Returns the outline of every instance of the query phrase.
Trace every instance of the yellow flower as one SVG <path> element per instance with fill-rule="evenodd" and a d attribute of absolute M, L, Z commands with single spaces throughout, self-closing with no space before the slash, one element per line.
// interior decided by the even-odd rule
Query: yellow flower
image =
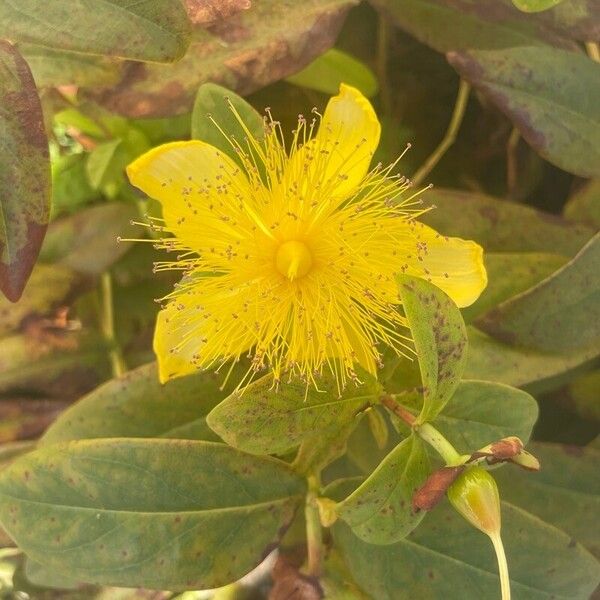
<path fill-rule="evenodd" d="M 162 203 L 164 223 L 159 229 L 173 235 L 162 240 L 163 247 L 180 253 L 175 261 L 157 264 L 157 269 L 181 269 L 186 273 L 159 314 L 154 341 L 162 381 L 250 354 L 252 362 L 251 374 L 264 368 L 272 370 L 276 381 L 289 374 L 313 383 L 324 369 L 332 371 L 340 388 L 355 377 L 356 363 L 373 374 L 380 362 L 379 346 L 386 345 L 403 354 L 409 345 L 397 291 L 396 274 L 402 272 L 426 278 L 449 294 L 460 307 L 473 303 L 487 284 L 481 248 L 473 242 L 444 237 L 414 219 L 424 212 L 416 193 L 405 197 L 410 182 L 390 174 L 392 167 L 368 169 L 380 136 L 380 125 L 371 104 L 354 88 L 342 84 L 339 95 L 331 99 L 322 118 L 318 113 L 309 121 L 300 115 L 293 139 L 287 148 L 279 124 L 268 115 L 262 141 L 249 136 L 241 143 L 231 140 L 243 166 L 203 141 L 175 142 L 155 148 L 128 166 L 131 183 Z"/>

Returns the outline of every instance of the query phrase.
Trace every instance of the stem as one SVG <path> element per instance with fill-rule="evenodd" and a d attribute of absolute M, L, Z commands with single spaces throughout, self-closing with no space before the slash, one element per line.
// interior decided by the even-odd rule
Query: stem
<path fill-rule="evenodd" d="M 109 272 L 104 272 L 101 276 L 101 329 L 105 340 L 109 346 L 109 354 L 113 377 L 121 377 L 127 370 L 122 354 L 121 349 L 115 335 L 112 284 L 112 279 Z"/>
<path fill-rule="evenodd" d="M 513 128 L 507 142 L 506 148 L 507 156 L 506 158 L 507 162 L 507 188 L 508 196 L 512 198 L 516 189 L 518 172 L 517 165 L 517 150 L 520 137 L 520 133 L 517 128 Z"/>
<path fill-rule="evenodd" d="M 416 420 L 415 416 L 395 400 L 393 396 L 388 394 L 383 394 L 380 398 L 381 403 L 393 413 L 408 425 L 412 428 Z"/>
<path fill-rule="evenodd" d="M 377 73 L 380 89 L 381 106 L 383 114 L 387 116 L 391 115 L 392 109 L 392 101 L 387 73 L 388 55 L 390 32 L 390 26 L 388 20 L 380 13 L 378 17 L 377 42 Z"/>
<path fill-rule="evenodd" d="M 308 492 L 306 497 L 305 512 L 307 540 L 308 559 L 307 564 L 307 575 L 317 577 L 321 574 L 321 566 L 324 552 L 321 525 L 317 502 L 319 483 L 317 476 L 312 475 L 308 477 Z"/>
<path fill-rule="evenodd" d="M 510 580 L 507 561 L 502 540 L 499 532 L 498 532 L 490 536 L 497 558 L 501 587 L 501 596 L 502 600 L 511 600 Z"/>
<path fill-rule="evenodd" d="M 462 457 L 451 444 L 434 426 L 429 423 L 425 423 L 418 425 L 416 425 L 414 429 L 421 439 L 431 445 L 440 455 L 443 458 L 447 465 L 456 465 L 462 463 Z"/>
<path fill-rule="evenodd" d="M 394 414 L 411 427 L 414 432 L 424 441 L 433 447 L 440 455 L 449 466 L 463 464 L 463 458 L 452 445 L 434 426 L 429 423 L 419 424 L 415 416 L 397 401 L 393 395 L 389 394 L 383 394 L 380 398 L 380 402 Z"/>
<path fill-rule="evenodd" d="M 598 43 L 592 42 L 585 42 L 585 46 L 589 57 L 596 62 L 600 62 L 600 47 Z"/>
<path fill-rule="evenodd" d="M 467 105 L 470 91 L 470 85 L 465 81 L 461 79 L 457 96 L 451 120 L 443 139 L 434 151 L 417 171 L 412 178 L 412 182 L 415 186 L 420 184 L 423 180 L 433 169 L 442 157 L 454 142 L 463 120 Z"/>

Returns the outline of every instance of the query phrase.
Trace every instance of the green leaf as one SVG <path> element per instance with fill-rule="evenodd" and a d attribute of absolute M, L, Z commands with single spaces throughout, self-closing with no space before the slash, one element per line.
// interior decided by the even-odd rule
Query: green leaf
<path fill-rule="evenodd" d="M 477 320 L 477 326 L 501 341 L 534 349 L 542 352 L 558 354 L 580 352 L 591 358 L 600 351 L 600 280 L 598 266 L 600 262 L 600 233 L 584 247 L 576 257 L 553 275 L 525 293 L 505 302 Z"/>
<path fill-rule="evenodd" d="M 18 48 L 30 67 L 37 87 L 52 87 L 65 85 L 92 86 L 114 85 L 118 82 L 121 66 L 116 61 L 103 57 L 86 55 L 47 48 L 31 44 L 19 44 Z"/>
<path fill-rule="evenodd" d="M 99 197 L 99 193 L 91 187 L 86 171 L 86 162 L 87 154 L 72 154 L 59 156 L 52 161 L 52 193 L 51 218 L 66 212 L 71 213 L 81 209 L 85 205 L 91 203 Z"/>
<path fill-rule="evenodd" d="M 536 35 L 546 38 L 551 30 L 569 39 L 580 41 L 587 41 L 597 38 L 596 0 L 564 0 L 550 10 L 535 14 L 525 14 L 517 9 L 511 0 L 440 0 L 440 2 L 464 13 L 502 25 L 511 25 L 515 23 L 522 23 L 536 28 Z"/>
<path fill-rule="evenodd" d="M 357 88 L 367 97 L 372 97 L 378 93 L 378 82 L 373 72 L 363 63 L 352 56 L 336 48 L 327 51 L 299 72 L 286 78 L 286 81 L 305 88 L 315 90 L 330 95 L 336 95 L 339 91 L 340 84 L 344 83 Z"/>
<path fill-rule="evenodd" d="M 117 241 L 119 237 L 135 238 L 141 235 L 143 228 L 138 225 L 132 225 L 130 221 L 139 217 L 139 213 L 135 206 L 118 202 L 103 204 L 81 210 L 74 214 L 54 221 L 50 225 L 40 255 L 40 261 L 48 263 L 57 263 L 84 274 L 96 275 L 101 273 L 123 256 L 132 247 L 129 243 Z"/>
<path fill-rule="evenodd" d="M 598 401 L 598 391 L 600 388 L 600 368 L 572 378 L 568 384 L 566 389 L 559 392 L 561 397 L 561 403 L 566 406 L 584 419 L 600 423 L 600 404 Z"/>
<path fill-rule="evenodd" d="M 530 13 L 540 12 L 552 8 L 564 0 L 512 0 L 515 6 L 520 10 Z"/>
<path fill-rule="evenodd" d="M 434 421 L 436 428 L 462 453 L 470 453 L 492 442 L 514 434 L 527 444 L 538 417 L 538 407 L 534 398 L 524 391 L 509 386 L 494 382 L 470 380 L 463 380 L 448 403 Z M 420 409 L 421 401 L 419 396 L 414 393 L 398 397 L 398 401 L 416 412 Z"/>
<path fill-rule="evenodd" d="M 50 169 L 48 145 L 44 127 L 42 110 L 32 75 L 27 64 L 14 47 L 7 42 L 0 41 L 0 149 L 0 289 L 14 303 L 21 295 L 34 265 L 46 231 L 50 207 Z M 0 8 L 0 22 L 4 22 L 1 15 L 4 8 Z M 7 7 L 6 2 L 0 6 Z"/>
<path fill-rule="evenodd" d="M 358 0 L 263 0 L 252 4 L 251 10 L 239 12 L 231 21 L 218 21 L 212 32 L 199 28 L 194 31 L 194 42 L 183 59 L 173 65 L 131 65 L 125 70 L 118 87 L 89 88 L 87 94 L 112 112 L 135 118 L 180 115 L 191 111 L 198 88 L 209 81 L 216 81 L 241 95 L 245 95 L 291 74 L 306 65 L 333 45 L 348 9 Z"/>
<path fill-rule="evenodd" d="M 405 539 L 391 545 L 373 545 L 361 541 L 345 523 L 337 522 L 333 529 L 335 545 L 342 553 L 350 571 L 359 585 L 375 600 L 417 599 L 422 600 L 456 600 L 499 597 L 499 582 L 495 557 L 489 538 L 472 527 L 452 509 L 448 502 L 437 506 L 423 523 Z M 513 600 L 547 600 L 554 599 L 587 600 L 600 580 L 598 563 L 591 554 L 562 531 L 513 505 L 502 502 L 502 535 L 509 563 Z"/>
<path fill-rule="evenodd" d="M 424 398 L 423 408 L 419 416 L 421 422 L 433 419 L 443 408 L 454 392 L 460 380 L 466 361 L 467 338 L 465 325 L 459 310 L 450 298 L 441 290 L 425 280 L 405 275 L 399 275 L 399 292 L 415 345 L 420 367 Z"/>
<path fill-rule="evenodd" d="M 488 285 L 476 302 L 462 311 L 465 321 L 469 322 L 506 300 L 530 288 L 555 272 L 567 262 L 567 258 L 555 254 L 537 253 L 486 253 L 485 258 L 485 264 L 488 275 Z"/>
<path fill-rule="evenodd" d="M 264 124 L 263 117 L 245 100 L 233 92 L 213 83 L 207 83 L 200 86 L 194 104 L 191 122 L 192 138 L 207 142 L 235 160 L 240 160 L 231 139 L 233 138 L 247 153 L 251 151 L 252 145 L 247 142 L 248 138 L 260 140 L 264 137 Z"/>
<path fill-rule="evenodd" d="M 156 364 L 150 363 L 129 372 L 121 378 L 111 380 L 96 389 L 73 405 L 52 424 L 40 441 L 42 445 L 79 439 L 113 437 L 156 437 L 211 440 L 218 439 L 206 424 L 205 415 L 228 393 L 220 389 L 224 377 L 210 372 L 201 372 L 171 381 L 163 385 L 159 383 Z"/>
<path fill-rule="evenodd" d="M 117 149 L 122 142 L 121 138 L 108 141 L 98 144 L 89 154 L 86 165 L 86 170 L 90 183 L 93 188 L 99 190 L 107 175 L 113 161 Z"/>
<path fill-rule="evenodd" d="M 404 0 L 400 2 L 396 0 L 373 0 L 374 4 L 390 15 L 394 23 L 424 43 L 441 52 L 446 52 L 459 49 L 493 49 L 531 45 L 544 45 L 546 41 L 558 45 L 569 46 L 568 42 L 560 38 L 555 34 L 524 18 L 514 8 L 507 14 L 498 6 L 502 0 L 478 0 L 474 2 L 455 0 Z"/>
<path fill-rule="evenodd" d="M 563 255 L 569 257 L 575 255 L 594 234 L 594 229 L 581 224 L 572 223 L 561 218 L 523 205 L 481 194 L 456 190 L 434 188 L 426 193 L 427 202 L 437 207 L 423 215 L 422 220 L 444 235 L 461 237 L 473 240 L 480 244 L 489 252 L 539 252 Z"/>
<path fill-rule="evenodd" d="M 464 378 L 490 380 L 518 387 L 559 375 L 587 361 L 590 357 L 584 352 L 574 352 L 562 355 L 546 353 L 504 344 L 469 325 L 468 329 L 469 345 L 468 359 L 464 375 Z"/>
<path fill-rule="evenodd" d="M 292 472 L 285 463 L 273 459 L 248 456 L 225 445 L 198 441 L 117 438 L 104 440 L 86 440 L 54 445 L 24 456 L 0 474 L 0 517 L 8 532 L 31 559 L 77 580 L 93 583 L 162 589 L 194 589 L 218 587 L 238 579 L 259 563 L 291 521 L 305 491 L 304 481 Z"/>
<path fill-rule="evenodd" d="M 424 511 L 415 513 L 412 508 L 412 496 L 429 474 L 430 468 L 428 457 L 422 441 L 412 434 L 392 450 L 369 477 L 348 497 L 338 504 L 336 510 L 339 516 L 352 527 L 354 534 L 370 544 L 391 544 L 405 537 L 418 526 L 425 515 Z"/>
<path fill-rule="evenodd" d="M 170 62 L 181 58 L 188 47 L 191 33 L 189 20 L 180 0 L 145 0 L 141 2 L 131 2 L 127 0 L 81 0 L 76 3 L 66 0 L 54 0 L 50 6 L 42 0 L 21 0 L 17 3 L 4 1 L 0 6 L 0 37 L 57 49 L 92 54 L 106 55 L 157 62 Z"/>
<path fill-rule="evenodd" d="M 568 200 L 564 208 L 564 217 L 572 221 L 579 221 L 585 223 L 597 229 L 600 228 L 600 179 L 595 179 L 587 182 L 574 194 Z"/>
<path fill-rule="evenodd" d="M 565 445 L 535 442 L 528 448 L 540 460 L 542 467 L 539 472 L 532 473 L 515 469 L 505 469 L 495 472 L 500 486 L 502 496 L 512 503 L 525 509 L 542 519 L 565 531 L 600 558 L 600 528 L 597 520 L 590 516 L 600 514 L 600 482 L 598 478 L 598 466 L 600 462 L 600 450 Z"/>
<path fill-rule="evenodd" d="M 600 65 L 583 55 L 552 48 L 520 47 L 494 51 L 451 52 L 448 56 L 449 62 L 459 71 L 460 75 L 480 91 L 504 112 L 534 149 L 544 158 L 563 169 L 584 177 L 600 176 L 600 152 L 597 141 L 600 137 Z"/>
<path fill-rule="evenodd" d="M 322 438 L 331 433 L 337 433 L 342 425 L 356 423 L 358 415 L 375 402 L 381 388 L 371 376 L 360 374 L 366 384 L 360 385 L 349 384 L 342 393 L 338 394 L 336 384 L 332 377 L 324 377 L 318 382 L 319 390 L 312 385 L 297 380 L 280 384 L 275 389 L 272 375 L 268 375 L 252 383 L 240 393 L 236 392 L 213 409 L 207 417 L 208 425 L 230 445 L 253 454 L 275 454 L 287 452 L 309 438 Z"/>

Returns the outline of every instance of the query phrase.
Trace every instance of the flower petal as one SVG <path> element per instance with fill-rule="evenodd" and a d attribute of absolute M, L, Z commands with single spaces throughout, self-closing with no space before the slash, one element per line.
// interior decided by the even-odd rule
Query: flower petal
<path fill-rule="evenodd" d="M 407 266 L 405 273 L 425 278 L 444 291 L 460 307 L 466 307 L 475 302 L 487 284 L 487 275 L 483 259 L 483 248 L 476 243 L 459 238 L 443 236 L 430 227 L 418 222 L 414 222 L 413 234 L 417 245 L 417 252 L 406 257 Z"/>
<path fill-rule="evenodd" d="M 177 311 L 173 302 L 158 313 L 153 342 L 153 348 L 158 360 L 159 379 L 162 384 L 174 378 L 190 374 L 198 370 L 198 365 L 194 358 L 198 344 L 189 343 L 174 351 L 182 335 L 180 328 L 175 323 L 182 321 L 185 316 Z"/>
<path fill-rule="evenodd" d="M 379 143 L 381 127 L 372 105 L 356 88 L 341 83 L 339 94 L 330 99 L 315 137 L 291 156 L 287 171 L 288 183 L 302 185 L 310 191 L 314 190 L 323 197 L 341 199 L 351 196 L 356 190 L 368 171 L 374 153 Z"/>
<path fill-rule="evenodd" d="M 137 159 L 127 167 L 127 173 L 131 183 L 149 196 L 161 202 L 166 225 L 177 237 L 193 242 L 202 228 L 211 225 L 223 228 L 223 223 L 212 209 L 213 200 L 227 212 L 227 207 L 239 203 L 239 198 L 249 196 L 252 192 L 246 176 L 235 162 L 216 148 L 204 142 L 195 140 L 165 144 L 151 150 Z"/>

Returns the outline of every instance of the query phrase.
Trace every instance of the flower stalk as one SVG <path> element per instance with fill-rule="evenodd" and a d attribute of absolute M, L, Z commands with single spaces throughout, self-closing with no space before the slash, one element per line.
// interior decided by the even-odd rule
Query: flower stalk
<path fill-rule="evenodd" d="M 121 349 L 116 338 L 114 324 L 114 314 L 112 284 L 112 279 L 109 272 L 104 272 L 101 276 L 101 306 L 100 323 L 103 336 L 109 347 L 109 355 L 113 377 L 121 377 L 127 370 Z"/>
<path fill-rule="evenodd" d="M 320 576 L 324 551 L 323 543 L 321 522 L 318 501 L 319 481 L 318 477 L 311 474 L 308 478 L 308 492 L 306 498 L 305 511 L 307 542 L 307 567 L 306 571 L 309 576 L 317 577 Z"/>

